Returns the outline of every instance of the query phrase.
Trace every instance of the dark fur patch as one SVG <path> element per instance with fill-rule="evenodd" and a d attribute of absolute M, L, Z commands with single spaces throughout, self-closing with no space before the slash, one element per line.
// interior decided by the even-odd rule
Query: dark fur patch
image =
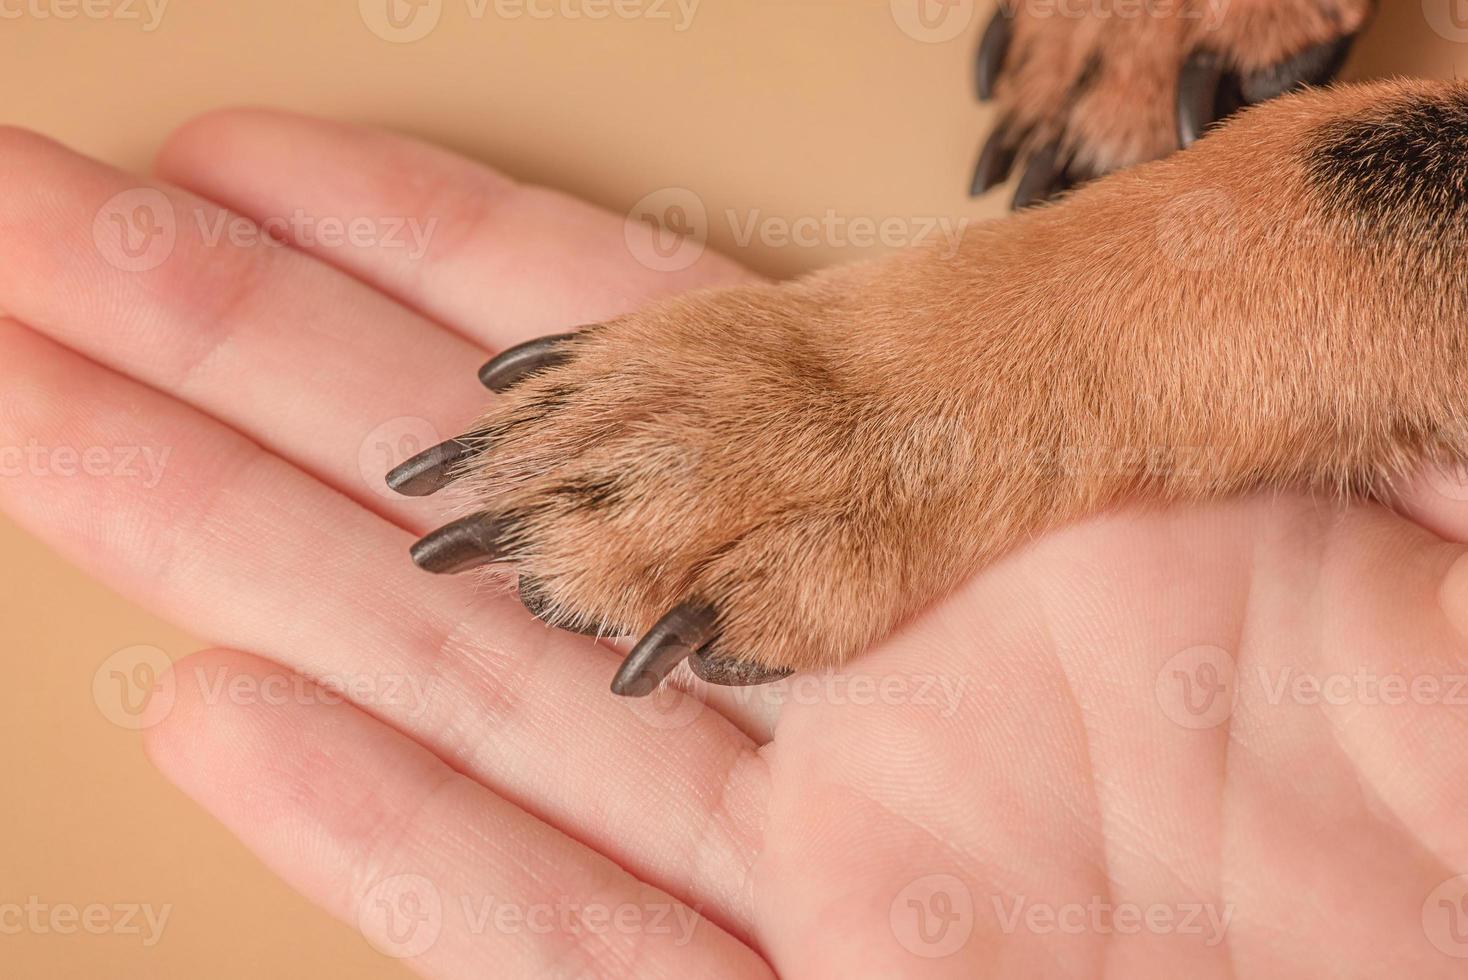
<path fill-rule="evenodd" d="M 1455 240 L 1461 236 L 1461 224 L 1468 212 L 1468 95 L 1437 99 L 1415 99 L 1386 106 L 1372 118 L 1331 123 L 1317 132 L 1318 140 L 1307 152 L 1307 180 L 1318 190 L 1332 215 L 1396 237 L 1429 234 L 1436 245 L 1449 233 Z"/>
<path fill-rule="evenodd" d="M 615 504 L 620 498 L 623 489 L 616 478 L 585 478 L 567 481 L 551 489 L 550 494 L 575 509 L 589 509 L 602 508 Z"/>

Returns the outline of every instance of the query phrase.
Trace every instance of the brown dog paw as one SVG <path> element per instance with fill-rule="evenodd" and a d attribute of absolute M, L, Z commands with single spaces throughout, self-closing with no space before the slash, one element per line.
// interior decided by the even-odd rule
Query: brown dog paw
<path fill-rule="evenodd" d="M 1244 106 L 1264 101 L 1306 84 L 1322 84 L 1335 76 L 1373 9 L 1374 0 L 1041 0 L 1004 0 L 982 37 L 976 62 L 979 99 L 995 101 L 998 122 L 980 154 L 970 189 L 975 196 L 1004 181 L 1018 161 L 1023 170 L 1013 204 L 1016 209 L 1042 202 L 1090 178 L 1165 155 L 1196 140 L 1206 128 Z"/>
<path fill-rule="evenodd" d="M 840 309 L 864 319 L 870 299 L 831 285 L 829 277 L 785 286 L 759 285 L 683 297 L 573 334 L 553 336 L 506 351 L 485 366 L 480 378 L 500 396 L 472 433 L 430 450 L 394 469 L 388 482 L 401 492 L 422 495 L 455 483 L 476 509 L 417 543 L 413 559 L 432 572 L 458 572 L 497 562 L 519 570 L 521 598 L 537 617 L 575 631 L 611 635 L 644 634 L 613 686 L 620 694 L 646 693 L 686 657 L 697 675 L 716 684 L 757 684 L 799 668 L 838 665 L 888 631 L 919 597 L 925 559 L 913 521 L 924 518 L 898 468 L 917 447 L 902 427 L 917 406 L 908 393 L 883 394 L 903 384 L 880 345 L 864 352 L 852 336 L 834 343 Z"/>
<path fill-rule="evenodd" d="M 956 250 L 918 249 L 784 283 L 693 293 L 599 325 L 518 346 L 491 360 L 480 377 L 498 396 L 472 432 L 403 463 L 388 478 L 400 492 L 424 495 L 455 484 L 468 513 L 414 545 L 413 558 L 428 571 L 457 572 L 501 562 L 517 570 L 524 604 L 546 621 L 585 633 L 642 635 L 613 684 L 620 694 L 646 694 L 683 659 L 708 681 L 737 685 L 844 663 L 1029 536 L 1122 503 L 1194 501 L 1273 488 L 1375 494 L 1430 458 L 1468 454 L 1468 367 L 1463 358 L 1468 298 L 1459 281 L 1468 239 L 1468 86 L 1437 81 L 1310 89 L 1246 110 L 1186 151 L 1097 181 L 1052 205 L 970 228 Z"/>

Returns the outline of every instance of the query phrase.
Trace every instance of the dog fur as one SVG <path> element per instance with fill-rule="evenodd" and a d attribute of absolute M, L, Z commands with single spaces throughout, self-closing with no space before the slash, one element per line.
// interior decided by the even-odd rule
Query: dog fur
<path fill-rule="evenodd" d="M 1399 81 L 1303 91 L 1246 111 L 1187 150 L 1092 183 L 1051 204 L 971 229 L 955 255 L 920 249 L 791 281 L 690 294 L 582 331 L 569 345 L 569 357 L 499 397 L 481 422 L 488 448 L 465 464 L 466 506 L 512 518 L 508 558 L 543 591 L 551 620 L 593 622 L 613 634 L 642 632 L 673 606 L 694 598 L 718 610 L 718 653 L 768 667 L 820 668 L 843 663 L 1019 541 L 1123 501 L 1193 501 L 1287 485 L 1342 495 L 1380 494 L 1425 459 L 1466 450 L 1468 298 L 1461 259 L 1468 191 L 1468 84 Z"/>

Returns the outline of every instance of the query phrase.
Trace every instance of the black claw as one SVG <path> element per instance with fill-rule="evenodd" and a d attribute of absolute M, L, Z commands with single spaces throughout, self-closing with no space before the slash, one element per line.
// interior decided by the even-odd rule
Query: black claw
<path fill-rule="evenodd" d="M 541 584 L 530 576 L 521 575 L 518 584 L 518 597 L 527 610 L 538 619 L 557 628 L 582 635 L 595 636 L 616 636 L 621 635 L 617 630 L 581 617 L 553 616 L 551 603 L 548 595 Z"/>
<path fill-rule="evenodd" d="M 790 675 L 793 671 L 789 669 L 772 669 L 732 658 L 698 652 L 690 656 L 689 663 L 692 671 L 705 682 L 721 686 L 754 686 L 774 682 Z"/>
<path fill-rule="evenodd" d="M 497 560 L 502 556 L 502 545 L 506 537 L 506 523 L 487 514 L 475 514 L 455 521 L 428 534 L 412 546 L 411 558 L 421 569 L 438 574 L 453 574 L 479 567 Z"/>
<path fill-rule="evenodd" d="M 976 86 L 977 96 L 980 101 L 987 101 L 992 98 L 995 84 L 1002 69 L 1012 36 L 1013 21 L 1001 8 L 990 21 L 981 39 L 976 59 Z"/>
<path fill-rule="evenodd" d="M 1020 180 L 1012 205 L 1014 210 L 1020 210 L 1048 200 L 1067 188 L 1069 184 L 1059 158 L 1059 147 L 1053 143 L 1041 148 L 1031 155 L 1026 169 Z"/>
<path fill-rule="evenodd" d="M 1249 104 L 1265 101 L 1304 86 L 1322 84 L 1331 80 L 1340 71 L 1354 44 L 1357 35 L 1352 34 L 1314 46 L 1269 68 L 1244 75 L 1240 84 L 1242 101 Z"/>
<path fill-rule="evenodd" d="M 717 617 L 714 608 L 685 602 L 671 610 L 640 639 L 626 658 L 612 681 L 611 691 L 619 696 L 642 697 L 651 694 L 677 665 L 715 638 Z"/>
<path fill-rule="evenodd" d="M 1217 103 L 1223 72 L 1215 57 L 1194 54 L 1185 64 L 1179 76 L 1177 102 L 1177 133 L 1180 146 L 1186 148 L 1201 137 L 1206 128 L 1217 120 Z"/>
<path fill-rule="evenodd" d="M 1011 171 L 1016 155 L 1015 147 L 1010 143 L 1007 128 L 1000 124 L 991 135 L 985 144 L 978 159 L 971 182 L 970 195 L 976 197 L 986 192 L 1006 179 Z"/>
<path fill-rule="evenodd" d="M 1237 77 L 1224 70 L 1217 56 L 1204 52 L 1193 54 L 1184 65 L 1179 76 L 1176 110 L 1177 135 L 1180 147 L 1185 148 L 1198 140 L 1211 125 L 1235 112 L 1242 104 Z"/>
<path fill-rule="evenodd" d="M 564 343 L 574 337 L 574 332 L 546 336 L 508 348 L 486 363 L 479 371 L 479 379 L 484 386 L 495 392 L 504 392 L 531 374 L 558 365 L 569 358 L 570 352 L 563 347 Z"/>
<path fill-rule="evenodd" d="M 484 448 L 484 440 L 471 434 L 453 439 L 432 447 L 412 457 L 391 470 L 386 477 L 387 485 L 396 492 L 408 496 L 418 497 L 432 495 L 447 486 L 455 474 L 457 465 L 466 458 Z"/>

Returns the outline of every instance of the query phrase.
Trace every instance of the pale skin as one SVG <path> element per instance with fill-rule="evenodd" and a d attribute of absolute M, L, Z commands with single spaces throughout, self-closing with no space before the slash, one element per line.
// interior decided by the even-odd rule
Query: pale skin
<path fill-rule="evenodd" d="M 839 673 L 761 692 L 630 702 L 607 693 L 618 650 L 543 627 L 512 599 L 412 568 L 407 545 L 442 520 L 441 503 L 392 497 L 364 469 L 364 440 L 390 420 L 421 416 L 447 437 L 484 406 L 473 372 L 490 353 L 522 340 L 628 311 L 657 296 L 746 275 L 712 253 L 684 273 L 656 274 L 632 259 L 618 217 L 405 140 L 271 112 L 214 113 L 174 134 L 158 160 L 159 179 L 178 216 L 178 244 L 157 268 L 128 272 L 107 261 L 92 232 L 99 207 L 142 183 L 18 130 L 0 133 L 0 305 L 12 318 L 0 322 L 0 444 L 170 447 L 162 482 L 10 475 L 0 481 L 4 511 L 102 579 L 223 647 L 188 657 L 175 668 L 173 704 L 145 734 L 158 767 L 303 893 L 427 976 L 797 977 L 1254 976 L 1460 975 L 1467 946 L 1422 913 L 1462 894 L 1434 890 L 1468 868 L 1460 826 L 1468 791 L 1462 676 L 1468 673 L 1468 486 L 1440 473 L 1404 489 L 1397 509 L 1281 496 L 1093 519 L 1022 547 Z M 438 219 L 427 254 L 371 245 L 280 248 L 205 242 L 194 214 L 216 215 L 212 200 L 258 222 L 278 215 Z M 243 678 L 342 676 L 367 681 L 351 700 L 289 697 L 270 704 L 209 694 L 221 671 Z M 621 908 L 623 928 L 535 929 L 473 919 L 489 899 L 516 909 Z M 421 951 L 373 910 L 426 883 L 443 904 L 436 933 Z M 1207 682 L 1202 663 L 1235 671 L 1233 710 L 1191 715 L 1180 681 Z M 939 889 L 950 931 L 914 928 L 922 880 Z M 1095 918 L 1094 907 L 1152 909 L 1151 928 Z M 1300 676 L 1331 682 L 1327 699 L 1298 686 Z"/>

